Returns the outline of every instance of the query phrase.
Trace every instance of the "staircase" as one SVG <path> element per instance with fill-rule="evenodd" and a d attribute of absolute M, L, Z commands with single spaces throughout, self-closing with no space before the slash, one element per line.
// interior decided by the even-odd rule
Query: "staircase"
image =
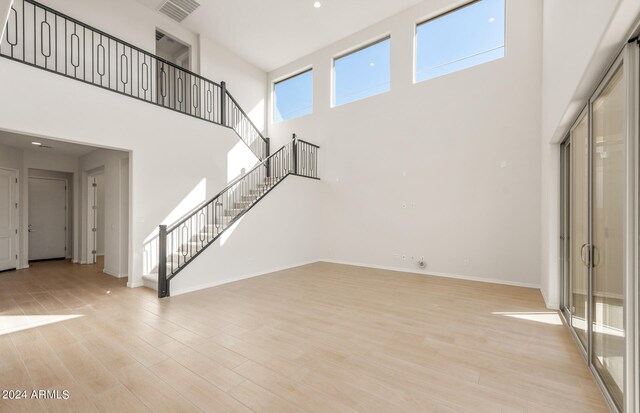
<path fill-rule="evenodd" d="M 170 296 L 170 281 L 283 180 L 290 175 L 318 179 L 317 168 L 318 146 L 299 139 L 294 135 L 293 140 L 274 153 L 270 154 L 270 140 L 262 135 L 227 89 L 225 82 L 216 83 L 75 19 L 32 0 L 14 0 L 0 42 L 0 56 L 15 61 L 177 112 L 233 130 L 261 161 L 252 170 L 234 180 L 217 195 L 170 226 L 160 225 L 158 237 L 158 266 L 142 279 L 145 285 L 158 290 L 158 297 Z"/>
<path fill-rule="evenodd" d="M 143 276 L 144 285 L 158 290 L 158 296 L 162 298 L 170 295 L 170 281 L 204 250 L 211 245 L 230 227 L 289 175 L 293 175 L 317 179 L 318 146 L 299 139 L 294 134 L 292 141 L 255 166 L 252 170 L 234 180 L 218 194 L 170 226 L 161 225 L 159 229 L 158 246 L 158 265 L 150 274 Z"/>

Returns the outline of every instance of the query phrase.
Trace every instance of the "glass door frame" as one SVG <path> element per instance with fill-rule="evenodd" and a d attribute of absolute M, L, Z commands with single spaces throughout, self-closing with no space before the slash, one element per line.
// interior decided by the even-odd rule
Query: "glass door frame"
<path fill-rule="evenodd" d="M 571 173 L 573 164 L 571 148 L 575 147 L 572 138 L 574 131 L 586 117 L 588 133 L 587 141 L 588 145 L 587 167 L 589 171 L 587 185 L 588 189 L 587 198 L 587 222 L 591 222 L 591 164 L 591 145 L 590 141 L 591 133 L 591 125 L 590 104 L 587 104 L 580 112 L 576 119 L 570 127 L 569 131 L 561 144 L 560 151 L 560 191 L 561 212 L 560 221 L 560 263 L 561 285 L 560 310 L 571 333 L 577 344 L 584 359 L 588 362 L 590 356 L 589 352 L 590 344 L 589 340 L 590 310 L 590 293 L 591 267 L 587 268 L 587 311 L 585 315 L 585 332 L 586 344 L 581 340 L 573 327 L 573 308 L 572 245 L 572 217 L 570 207 L 574 204 L 572 194 Z M 587 240 L 591 239 L 591 225 L 587 225 Z"/>
<path fill-rule="evenodd" d="M 638 42 L 634 41 L 626 44 L 590 96 L 587 104 L 571 127 L 570 132 L 585 116 L 589 116 L 589 162 L 588 221 L 589 259 L 587 329 L 587 349 L 583 348 L 582 343 L 572 327 L 570 305 L 571 284 L 570 267 L 570 246 L 568 237 L 570 233 L 570 210 L 567 210 L 570 185 L 570 173 L 567 163 L 571 146 L 571 133 L 567 134 L 560 147 L 560 261 L 560 313 L 610 407 L 613 412 L 637 412 L 640 407 L 640 336 L 640 284 L 638 277 L 640 270 L 640 187 L 640 147 L 639 143 L 640 117 L 640 53 Z M 593 217 L 593 129 L 593 103 L 620 67 L 623 71 L 626 98 L 625 117 L 626 150 L 625 157 L 625 175 L 624 258 L 624 271 L 623 292 L 624 300 L 625 354 L 623 396 L 623 408 L 619 409 L 610 395 L 593 363 L 593 267 L 592 263 Z"/>

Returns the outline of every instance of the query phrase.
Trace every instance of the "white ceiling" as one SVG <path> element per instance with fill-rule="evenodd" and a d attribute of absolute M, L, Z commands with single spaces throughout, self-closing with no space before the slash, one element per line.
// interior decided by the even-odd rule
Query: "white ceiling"
<path fill-rule="evenodd" d="M 200 33 L 218 42 L 250 62 L 266 71 L 271 71 L 380 21 L 422 1 L 423 0 L 321 0 L 322 7 L 315 9 L 313 0 L 197 0 L 202 5 L 180 24 L 196 33 Z M 137 0 L 156 11 L 165 0 Z"/>
<path fill-rule="evenodd" d="M 0 145 L 3 145 L 20 149 L 36 150 L 59 155 L 64 155 L 74 157 L 81 157 L 99 148 L 89 146 L 48 139 L 7 132 L 0 130 Z M 43 147 L 38 147 L 32 144 L 32 142 L 38 142 L 51 148 Z"/>

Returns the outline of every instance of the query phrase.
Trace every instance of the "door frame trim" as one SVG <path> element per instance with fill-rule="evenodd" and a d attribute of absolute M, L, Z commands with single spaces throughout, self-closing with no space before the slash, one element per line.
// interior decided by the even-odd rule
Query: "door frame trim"
<path fill-rule="evenodd" d="M 106 181 L 106 169 L 104 163 L 94 168 L 82 172 L 81 185 L 86 192 L 86 198 L 83 194 L 81 204 L 86 200 L 86 204 L 82 205 L 82 209 L 86 210 L 86 217 L 81 218 L 81 227 L 80 231 L 85 233 L 84 243 L 81 242 L 81 251 L 84 250 L 84 254 L 81 254 L 81 264 L 87 264 L 91 265 L 96 263 L 92 253 L 92 246 L 97 250 L 97 239 L 93 240 L 93 234 L 92 229 L 94 224 L 91 216 L 93 211 L 91 198 L 92 194 L 92 179 L 101 174 Z"/>
<path fill-rule="evenodd" d="M 70 223 L 69 210 L 70 212 L 69 203 L 69 183 L 68 179 L 33 175 L 34 176 L 28 176 L 27 180 L 31 179 L 54 180 L 61 181 L 65 182 L 65 246 L 65 259 L 73 258 L 73 253 L 69 247 L 70 241 Z M 27 208 L 27 213 L 26 220 L 28 226 L 29 218 L 30 210 L 31 209 Z M 27 256 L 28 262 L 42 261 L 39 259 L 33 260 L 29 260 Z M 45 260 L 54 260 L 60 258 L 54 258 L 52 259 L 42 259 Z M 30 182 L 27 181 L 27 189 Z M 65 171 L 60 173 L 66 173 Z"/>
<path fill-rule="evenodd" d="M 17 256 L 14 260 L 15 264 L 15 270 L 29 267 L 21 267 L 20 263 L 22 256 L 20 249 L 21 236 L 20 225 L 20 220 L 23 210 L 23 206 L 20 197 L 20 171 L 17 169 L 0 166 L 0 170 L 3 170 L 15 172 L 17 181 L 13 183 L 14 187 L 13 190 L 17 204 L 18 204 L 18 208 L 13 208 L 17 211 L 15 213 L 17 216 L 16 225 L 15 229 L 18 231 L 13 234 L 14 251 L 15 250 Z"/>

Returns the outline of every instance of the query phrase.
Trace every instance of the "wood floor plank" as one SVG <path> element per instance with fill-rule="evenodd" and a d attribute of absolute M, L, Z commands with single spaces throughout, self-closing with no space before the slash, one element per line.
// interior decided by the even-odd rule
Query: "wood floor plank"
<path fill-rule="evenodd" d="M 145 413 L 152 412 L 123 385 L 119 384 L 118 386 L 95 395 L 94 402 L 101 413 L 123 412 L 134 413 Z"/>
<path fill-rule="evenodd" d="M 566 327 L 557 322 L 543 323 L 526 315 L 543 313 L 552 319 L 558 314 L 546 309 L 539 290 L 324 263 L 308 265 L 161 300 L 150 289 L 127 289 L 125 280 L 104 275 L 101 265 L 74 265 L 64 261 L 35 263 L 27 270 L 0 274 L 0 387 L 29 390 L 66 389 L 71 393 L 69 400 L 0 400 L 0 412 L 41 411 L 213 412 L 406 413 L 508 413 L 609 412 Z"/>
<path fill-rule="evenodd" d="M 233 397 L 245 405 L 250 407 L 254 412 L 259 413 L 279 412 L 280 413 L 304 413 L 308 411 L 297 406 L 259 386 L 250 381 L 245 381 L 234 388 L 229 392 Z"/>
<path fill-rule="evenodd" d="M 160 413 L 187 412 L 199 412 L 200 410 L 189 400 L 176 391 L 161 380 L 147 368 L 140 364 L 136 364 L 117 370 L 116 375 L 124 386 L 132 393 L 138 397 L 151 411 Z"/>
<path fill-rule="evenodd" d="M 229 369 L 202 355 L 196 351 L 181 343 L 175 341 L 158 348 L 184 367 L 199 375 L 223 391 L 227 391 L 244 381 L 242 376 L 230 369 Z"/>
<path fill-rule="evenodd" d="M 191 370 L 170 359 L 154 365 L 149 369 L 160 377 L 170 386 L 203 411 L 208 411 L 224 413 L 251 413 L 250 409 Z"/>

